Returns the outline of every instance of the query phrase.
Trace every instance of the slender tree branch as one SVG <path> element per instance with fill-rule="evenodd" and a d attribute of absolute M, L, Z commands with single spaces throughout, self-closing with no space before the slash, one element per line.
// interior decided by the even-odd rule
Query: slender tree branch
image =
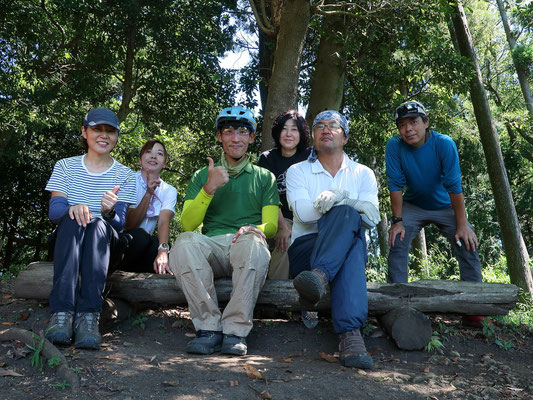
<path fill-rule="evenodd" d="M 271 37 L 275 37 L 275 32 L 274 28 L 268 20 L 266 14 L 262 15 L 258 12 L 257 7 L 254 0 L 249 1 L 256 19 L 259 28 L 267 35 Z M 262 11 L 264 8 L 264 0 L 260 0 Z"/>

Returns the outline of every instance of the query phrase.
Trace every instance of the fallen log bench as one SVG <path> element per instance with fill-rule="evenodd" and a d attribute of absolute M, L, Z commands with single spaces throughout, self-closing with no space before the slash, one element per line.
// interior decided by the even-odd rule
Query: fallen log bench
<path fill-rule="evenodd" d="M 379 316 L 399 307 L 409 307 L 424 313 L 443 313 L 473 315 L 504 315 L 515 306 L 518 299 L 518 287 L 510 284 L 436 280 L 423 280 L 404 284 L 367 283 L 369 314 Z M 186 299 L 174 276 L 116 271 L 108 278 L 107 287 L 108 297 L 120 299 L 133 304 L 154 304 L 165 306 L 186 305 Z M 52 288 L 53 264 L 49 262 L 33 262 L 16 277 L 14 292 L 15 297 L 42 300 L 47 300 Z M 298 300 L 298 295 L 290 280 L 267 280 L 258 297 L 257 304 L 274 306 L 280 310 L 291 311 L 303 310 Z M 232 288 L 230 279 L 218 279 L 215 283 L 218 300 L 222 303 L 229 301 Z M 317 310 L 330 308 L 329 294 L 316 306 Z"/>

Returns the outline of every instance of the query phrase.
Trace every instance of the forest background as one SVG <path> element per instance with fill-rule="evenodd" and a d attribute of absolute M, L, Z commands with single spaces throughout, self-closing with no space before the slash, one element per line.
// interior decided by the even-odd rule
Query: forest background
<path fill-rule="evenodd" d="M 92 107 L 107 106 L 118 113 L 123 130 L 112 156 L 136 171 L 139 149 L 149 137 L 164 141 L 169 151 L 168 167 L 162 178 L 179 189 L 176 216 L 171 227 L 172 241 L 181 232 L 180 209 L 189 178 L 196 169 L 206 165 L 206 155 L 218 158 L 221 150 L 215 140 L 214 121 L 219 110 L 236 103 L 255 110 L 259 122 L 258 138 L 251 150 L 255 156 L 273 145 L 269 131 L 274 117 L 289 108 L 305 109 L 308 122 L 323 108 L 338 109 L 349 118 L 351 136 L 345 152 L 373 169 L 380 183 L 379 196 L 383 221 L 370 233 L 368 279 L 385 282 L 389 201 L 385 170 L 384 153 L 387 140 L 398 133 L 391 116 L 395 106 L 405 100 L 418 100 L 428 108 L 431 128 L 454 138 L 459 151 L 468 217 L 476 229 L 485 280 L 514 282 L 529 299 L 533 291 L 529 256 L 533 248 L 533 103 L 529 89 L 533 64 L 533 3 L 527 1 L 480 0 L 419 2 L 390 0 L 346 2 L 297 0 L 203 1 L 183 0 L 0 0 L 0 269 L 5 277 L 15 275 L 31 261 L 46 259 L 48 234 L 54 229 L 47 215 L 49 194 L 43 190 L 57 159 L 81 154 L 80 127 L 84 114 Z M 458 278 L 458 268 L 447 241 L 431 226 L 416 239 L 412 260 L 412 277 Z M 250 62 L 241 69 L 222 68 L 220 61 L 229 51 L 248 53 Z"/>

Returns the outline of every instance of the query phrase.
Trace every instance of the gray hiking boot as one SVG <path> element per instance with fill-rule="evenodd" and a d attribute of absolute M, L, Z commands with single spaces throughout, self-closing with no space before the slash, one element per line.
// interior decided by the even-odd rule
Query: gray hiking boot
<path fill-rule="evenodd" d="M 303 305 L 315 306 L 327 292 L 328 280 L 327 276 L 324 271 L 317 269 L 313 269 L 309 271 L 303 271 L 296 276 L 293 281 L 293 285 L 299 294 L 300 298 L 300 303 Z"/>
<path fill-rule="evenodd" d="M 48 325 L 45 332 L 45 338 L 52 343 L 62 345 L 70 345 L 72 338 L 72 327 L 74 316 L 74 312 L 70 311 L 64 311 L 58 312 L 52 314 Z"/>
<path fill-rule="evenodd" d="M 340 340 L 339 347 L 339 358 L 342 365 L 348 367 L 366 369 L 373 369 L 373 361 L 371 356 L 367 353 L 363 338 L 361 337 L 360 330 L 356 329 L 339 335 Z"/>
<path fill-rule="evenodd" d="M 242 337 L 230 334 L 224 334 L 221 351 L 222 353 L 227 354 L 242 356 L 247 354 L 247 348 L 246 337 Z"/>
<path fill-rule="evenodd" d="M 198 330 L 196 333 L 196 337 L 188 343 L 185 350 L 189 353 L 207 355 L 212 354 L 215 352 L 220 351 L 221 347 L 222 339 L 222 332 L 218 331 Z"/>
<path fill-rule="evenodd" d="M 74 345 L 76 348 L 91 349 L 99 350 L 102 339 L 99 329 L 99 324 L 100 312 L 82 312 L 76 314 L 74 325 L 74 336 L 75 340 Z"/>

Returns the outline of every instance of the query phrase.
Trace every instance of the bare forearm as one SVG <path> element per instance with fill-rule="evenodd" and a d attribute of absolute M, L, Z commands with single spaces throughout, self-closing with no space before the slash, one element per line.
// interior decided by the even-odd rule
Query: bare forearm
<path fill-rule="evenodd" d="M 146 192 L 141 201 L 136 208 L 130 209 L 127 215 L 126 224 L 125 229 L 130 229 L 138 227 L 141 224 L 145 217 L 148 209 L 151 198 L 151 193 Z"/>
<path fill-rule="evenodd" d="M 174 215 L 171 211 L 167 210 L 162 210 L 159 217 L 158 224 L 158 237 L 159 243 L 169 243 L 169 229 L 170 221 Z"/>
<path fill-rule="evenodd" d="M 402 191 L 394 191 L 390 193 L 391 207 L 392 211 L 392 215 L 398 217 L 402 217 L 402 211 L 403 195 Z"/>
<path fill-rule="evenodd" d="M 464 197 L 462 193 L 449 193 L 449 194 L 456 219 L 456 223 L 458 227 L 467 225 L 466 213 L 465 208 Z"/>

